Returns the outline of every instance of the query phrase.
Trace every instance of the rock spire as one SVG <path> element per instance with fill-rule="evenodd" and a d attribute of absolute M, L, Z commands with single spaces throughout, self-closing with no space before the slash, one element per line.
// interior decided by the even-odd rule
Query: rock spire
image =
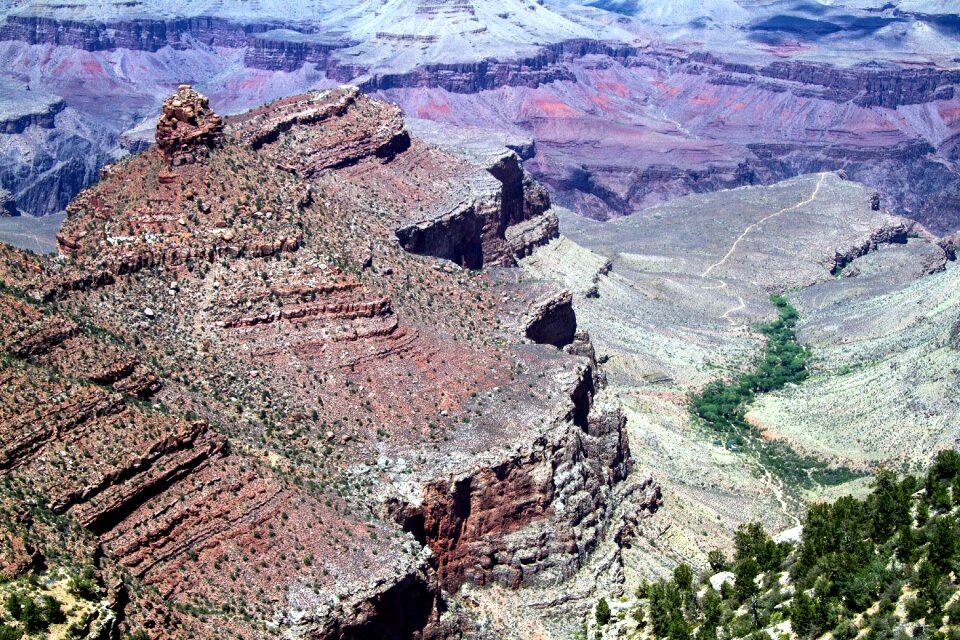
<path fill-rule="evenodd" d="M 171 165 L 180 165 L 203 161 L 208 155 L 210 150 L 221 145 L 223 136 L 224 122 L 209 106 L 207 97 L 194 90 L 190 85 L 183 84 L 178 87 L 177 93 L 165 100 L 162 107 L 162 113 L 157 123 L 156 140 L 157 145 Z"/>

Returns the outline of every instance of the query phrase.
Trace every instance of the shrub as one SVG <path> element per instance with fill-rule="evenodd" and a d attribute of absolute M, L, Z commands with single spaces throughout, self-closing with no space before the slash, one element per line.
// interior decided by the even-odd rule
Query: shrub
<path fill-rule="evenodd" d="M 843 620 L 833 631 L 834 640 L 853 640 L 858 635 L 859 631 L 855 625 L 850 620 Z"/>
<path fill-rule="evenodd" d="M 708 552 L 708 562 L 712 571 L 719 572 L 726 570 L 728 565 L 727 559 L 722 550 L 715 549 Z"/>
<path fill-rule="evenodd" d="M 74 595 L 87 600 L 94 601 L 99 600 L 100 592 L 99 587 L 93 578 L 94 573 L 92 568 L 88 568 L 84 570 L 83 574 L 71 577 L 68 583 L 68 590 Z"/>
<path fill-rule="evenodd" d="M 683 563 L 676 567 L 673 574 L 674 582 L 681 591 L 688 592 L 692 590 L 693 586 L 693 570 L 687 565 Z"/>
<path fill-rule="evenodd" d="M 19 640 L 22 636 L 22 631 L 15 627 L 5 624 L 0 624 L 0 640 Z"/>
<path fill-rule="evenodd" d="M 43 599 L 42 609 L 45 620 L 50 624 L 61 624 L 66 622 L 66 616 L 62 609 L 62 605 L 54 596 L 46 595 Z"/>
<path fill-rule="evenodd" d="M 21 621 L 23 613 L 23 603 L 20 595 L 16 593 L 11 593 L 6 597 L 5 606 L 9 614 L 14 620 Z"/>
<path fill-rule="evenodd" d="M 23 601 L 21 618 L 20 619 L 28 632 L 36 632 L 47 628 L 48 622 L 41 607 L 30 597 L 26 597 Z"/>
<path fill-rule="evenodd" d="M 920 598 L 912 597 L 905 602 L 905 606 L 907 620 L 916 621 L 923 619 L 926 615 L 927 611 L 927 605 Z"/>
<path fill-rule="evenodd" d="M 673 621 L 677 617 L 682 617 L 683 599 L 682 594 L 673 581 L 661 581 L 651 586 L 649 590 L 650 604 L 650 617 L 654 634 L 659 638 L 667 637 L 670 633 Z"/>
<path fill-rule="evenodd" d="M 605 598 L 601 597 L 595 609 L 595 617 L 596 621 L 599 626 L 604 626 L 608 624 L 611 618 L 611 611 L 608 603 Z"/>

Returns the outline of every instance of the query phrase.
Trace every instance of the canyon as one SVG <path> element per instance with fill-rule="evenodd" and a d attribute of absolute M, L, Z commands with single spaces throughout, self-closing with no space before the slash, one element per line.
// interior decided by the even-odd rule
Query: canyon
<path fill-rule="evenodd" d="M 562 235 L 521 262 L 521 270 L 535 281 L 550 282 L 571 291 L 579 326 L 589 332 L 608 381 L 608 390 L 623 404 L 633 456 L 642 475 L 652 475 L 663 489 L 663 507 L 623 552 L 624 586 L 608 588 L 608 597 L 628 597 L 652 575 L 669 575 L 681 561 L 708 573 L 710 551 L 731 549 L 738 525 L 758 521 L 773 534 L 791 530 L 810 505 L 867 491 L 873 470 L 883 467 L 912 472 L 925 468 L 937 451 L 956 446 L 959 374 L 956 338 L 958 264 L 944 242 L 909 220 L 872 207 L 873 190 L 830 172 L 797 177 L 768 187 L 750 187 L 683 197 L 613 221 L 596 222 L 565 212 L 560 217 Z M 759 432 L 757 448 L 784 447 L 809 463 L 816 481 L 788 476 L 753 449 L 733 443 L 690 417 L 689 398 L 712 381 L 746 374 L 763 358 L 762 324 L 776 317 L 769 295 L 782 293 L 798 309 L 798 339 L 811 350 L 810 379 L 758 397 L 744 417 Z"/>
<path fill-rule="evenodd" d="M 51 625 L 52 637 L 276 637 L 318 639 L 571 638 L 585 633 L 608 640 L 630 625 L 592 626 L 599 596 L 629 602 L 637 590 L 683 563 L 706 572 L 713 552 L 731 550 L 738 527 L 752 522 L 789 539 L 809 505 L 867 491 L 878 468 L 917 473 L 960 439 L 958 253 L 960 241 L 960 34 L 949 3 L 933 0 L 858 3 L 725 0 L 662 3 L 625 0 L 353 0 L 335 3 L 32 0 L 0 3 L 0 434 L 0 625 L 23 626 L 7 604 L 14 593 L 63 599 L 66 619 Z M 809 352 L 808 378 L 752 397 L 742 417 L 756 435 L 739 441 L 691 416 L 691 399 L 713 382 L 748 375 L 764 357 L 781 295 L 796 313 L 796 341 Z M 806 466 L 802 476 L 785 472 L 784 461 Z"/>
<path fill-rule="evenodd" d="M 903 1 L 877 9 L 843 9 L 783 1 L 742 7 L 733 2 L 656 9 L 628 3 L 503 0 L 497 3 L 357 0 L 330 8 L 309 4 L 290 15 L 270 1 L 254 10 L 229 2 L 207 16 L 204 3 L 101 4 L 32 2 L 5 9 L 0 29 L 1 95 L 18 108 L 1 128 L 0 148 L 6 161 L 0 179 L 19 212 L 42 216 L 60 211 L 81 188 L 93 182 L 99 167 L 149 143 L 159 102 L 182 81 L 190 80 L 220 104 L 222 112 L 235 113 L 298 91 L 349 83 L 400 106 L 406 116 L 530 140 L 526 168 L 549 189 L 558 203 L 592 219 L 619 217 L 687 193 L 771 183 L 805 173 L 838 170 L 879 190 L 884 206 L 943 234 L 960 228 L 957 179 L 958 96 L 957 33 L 944 9 Z"/>

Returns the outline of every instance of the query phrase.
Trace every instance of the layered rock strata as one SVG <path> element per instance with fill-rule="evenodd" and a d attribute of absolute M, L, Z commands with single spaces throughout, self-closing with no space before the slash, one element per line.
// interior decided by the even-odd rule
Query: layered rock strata
<path fill-rule="evenodd" d="M 58 239 L 61 255 L 53 260 L 6 248 L 0 250 L 0 294 L 4 447 L 0 467 L 10 487 L 29 487 L 40 497 L 34 518 L 71 522 L 75 537 L 30 536 L 18 527 L 4 544 L 16 575 L 39 563 L 91 564 L 125 624 L 155 637 L 192 634 L 199 637 L 454 638 L 465 621 L 446 604 L 462 585 L 561 585 L 611 531 L 611 504 L 632 468 L 623 417 L 615 405 L 593 403 L 602 379 L 587 336 L 578 333 L 569 297 L 549 286 L 509 282 L 467 267 L 510 263 L 557 229 L 545 192 L 525 175 L 514 152 L 488 150 L 480 160 L 428 144 L 406 132 L 397 110 L 347 88 L 294 97 L 224 122 L 223 129 L 203 98 L 183 87 L 167 104 L 164 143 L 110 167 L 72 203 Z M 398 246 L 400 230 L 457 198 L 482 224 L 461 228 L 456 217 L 442 221 L 461 242 L 461 261 L 425 246 L 418 256 Z M 528 331 L 532 318 L 540 318 L 543 330 Z"/>

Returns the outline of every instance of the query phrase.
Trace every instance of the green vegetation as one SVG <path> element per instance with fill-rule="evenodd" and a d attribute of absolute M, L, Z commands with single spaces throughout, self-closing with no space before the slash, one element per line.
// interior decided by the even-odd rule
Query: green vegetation
<path fill-rule="evenodd" d="M 711 567 L 696 587 L 690 581 L 689 567 L 681 566 L 671 579 L 644 586 L 637 591 L 638 605 L 632 617 L 638 621 L 638 636 L 648 627 L 656 638 L 709 640 L 738 638 L 767 639 L 769 630 L 776 631 L 774 637 L 786 631 L 785 622 L 800 639 L 818 638 L 832 631 L 834 640 L 928 638 L 932 640 L 960 640 L 960 598 L 957 593 L 960 568 L 960 452 L 942 451 L 925 477 L 899 477 L 887 470 L 878 474 L 871 495 L 862 500 L 847 496 L 831 504 L 816 504 L 807 512 L 800 544 L 775 543 L 758 524 L 740 527 L 735 537 L 735 556 L 728 566 L 735 578 L 715 591 L 708 579 L 723 562 L 713 553 Z"/>
<path fill-rule="evenodd" d="M 86 567 L 82 574 L 71 577 L 68 583 L 68 589 L 72 594 L 77 596 L 86 600 L 95 601 L 99 599 L 100 595 L 99 587 L 94 578 L 94 569 L 91 567 Z"/>
<path fill-rule="evenodd" d="M 29 633 L 33 633 L 44 630 L 51 624 L 61 624 L 67 620 L 62 608 L 62 604 L 55 598 L 49 595 L 44 596 L 39 603 L 29 594 L 17 592 L 12 592 L 7 596 L 5 603 L 6 611 L 10 618 L 22 624 L 24 629 Z"/>
<path fill-rule="evenodd" d="M 761 333 L 767 337 L 763 358 L 754 372 L 741 375 L 732 381 L 717 380 L 706 385 L 700 393 L 692 395 L 690 399 L 691 412 L 708 428 L 724 436 L 728 447 L 735 448 L 749 443 L 756 452 L 761 463 L 793 486 L 810 487 L 814 482 L 824 485 L 837 485 L 862 475 L 845 468 L 830 468 L 820 460 L 800 455 L 784 443 L 761 441 L 756 429 L 745 420 L 746 413 L 756 395 L 784 388 L 789 383 L 797 384 L 807 379 L 808 373 L 806 365 L 811 355 L 809 350 L 797 342 L 795 327 L 798 317 L 797 310 L 782 296 L 774 295 L 769 298 L 778 311 L 778 320 L 760 326 Z"/>
<path fill-rule="evenodd" d="M 761 332 L 768 338 L 763 359 L 754 373 L 743 375 L 733 382 L 715 381 L 709 384 L 691 400 L 692 410 L 706 424 L 715 430 L 733 435 L 739 435 L 749 428 L 744 418 L 747 407 L 756 394 L 781 389 L 788 383 L 799 383 L 807 378 L 806 363 L 810 356 L 809 350 L 798 344 L 794 328 L 798 317 L 796 309 L 781 296 L 774 295 L 771 300 L 778 310 L 779 318 L 760 327 Z"/>
<path fill-rule="evenodd" d="M 595 610 L 595 618 L 598 626 L 604 626 L 609 623 L 611 616 L 611 611 L 608 603 L 605 598 L 601 598 L 598 603 Z"/>
<path fill-rule="evenodd" d="M 22 636 L 22 631 L 15 627 L 5 624 L 0 624 L 0 640 L 19 640 Z"/>

